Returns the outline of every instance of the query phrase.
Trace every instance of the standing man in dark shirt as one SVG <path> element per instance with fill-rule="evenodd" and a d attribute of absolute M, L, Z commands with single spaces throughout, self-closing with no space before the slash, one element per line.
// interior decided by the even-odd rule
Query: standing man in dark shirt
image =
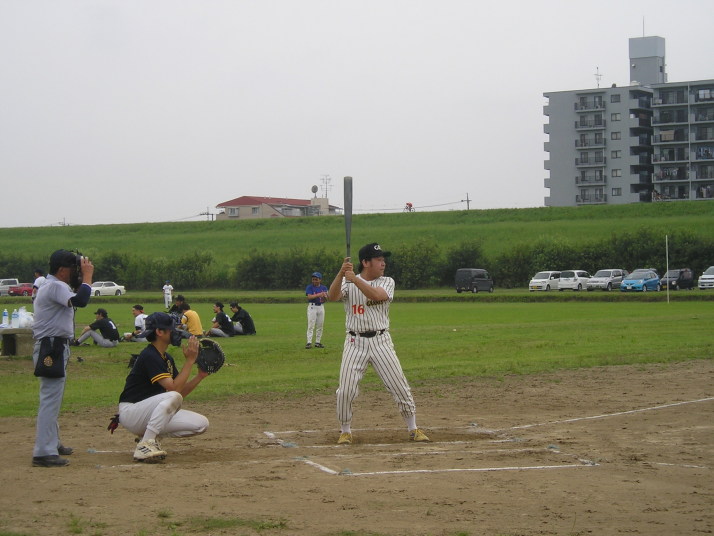
<path fill-rule="evenodd" d="M 33 336 L 35 340 L 33 355 L 33 362 L 37 365 L 41 347 L 48 342 L 53 346 L 60 343 L 65 369 L 70 357 L 70 341 L 74 334 L 74 308 L 88 305 L 91 294 L 91 286 L 94 268 L 90 259 L 66 250 L 57 250 L 51 255 L 49 265 L 49 274 L 45 283 L 38 289 L 34 305 Z M 36 426 L 36 436 L 33 454 L 32 465 L 39 467 L 58 467 L 68 465 L 69 461 L 65 458 L 59 457 L 72 454 L 73 449 L 60 444 L 58 419 L 66 381 L 66 373 L 61 377 L 40 377 L 39 404 Z"/>
<path fill-rule="evenodd" d="M 80 336 L 73 344 L 78 346 L 91 337 L 97 345 L 107 348 L 114 347 L 119 343 L 120 336 L 115 324 L 108 316 L 107 310 L 100 308 L 95 312 L 96 318 L 95 322 L 84 328 Z"/>

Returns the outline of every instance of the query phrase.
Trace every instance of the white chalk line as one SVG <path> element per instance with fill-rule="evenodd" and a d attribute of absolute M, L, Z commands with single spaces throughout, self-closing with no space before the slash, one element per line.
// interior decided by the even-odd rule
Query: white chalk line
<path fill-rule="evenodd" d="M 663 409 L 685 405 L 710 401 L 714 400 L 714 396 L 700 399 L 673 403 L 650 407 L 599 415 L 583 417 L 539 423 L 515 426 L 503 430 L 511 430 L 532 428 L 533 427 L 582 421 L 600 419 L 638 413 Z"/>
<path fill-rule="evenodd" d="M 541 470 L 549 470 L 574 468 L 593 467 L 598 465 L 593 463 L 585 464 L 552 465 L 530 466 L 513 466 L 486 468 L 462 468 L 428 469 L 402 470 L 364 472 L 354 473 L 348 470 L 336 471 L 325 466 L 309 460 L 300 460 L 305 463 L 328 474 L 343 476 L 367 476 L 390 475 L 425 474 L 465 472 L 485 472 L 508 471 Z"/>

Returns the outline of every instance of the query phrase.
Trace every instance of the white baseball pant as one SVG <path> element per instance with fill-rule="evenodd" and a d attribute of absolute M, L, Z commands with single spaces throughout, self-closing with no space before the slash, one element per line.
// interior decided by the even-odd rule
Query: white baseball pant
<path fill-rule="evenodd" d="M 413 422 L 416 412 L 412 394 L 398 358 L 389 331 L 370 338 L 346 334 L 340 371 L 339 386 L 336 393 L 337 397 L 337 418 L 341 425 L 345 426 L 350 424 L 352 419 L 352 404 L 359 392 L 359 383 L 363 377 L 370 362 L 381 380 L 396 402 L 402 417 L 408 422 Z"/>
<path fill-rule="evenodd" d="M 321 342 L 325 316 L 324 306 L 322 305 L 309 304 L 307 310 L 308 327 L 307 330 L 307 342 L 311 344 L 313 337 L 313 332 L 315 332 L 315 342 L 317 343 Z"/>
<path fill-rule="evenodd" d="M 136 403 L 123 402 L 119 404 L 119 423 L 132 433 L 145 439 L 153 439 L 157 437 L 186 437 L 204 433 L 208 427 L 209 423 L 208 419 L 202 415 L 191 411 L 181 409 L 183 398 L 181 394 L 175 391 L 168 391 Z"/>

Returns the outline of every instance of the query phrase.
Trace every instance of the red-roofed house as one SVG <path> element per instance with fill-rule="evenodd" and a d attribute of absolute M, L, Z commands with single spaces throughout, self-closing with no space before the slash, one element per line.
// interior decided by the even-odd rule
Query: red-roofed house
<path fill-rule="evenodd" d="M 251 196 L 244 196 L 218 204 L 216 208 L 224 210 L 217 215 L 217 220 L 235 219 L 266 218 L 273 217 L 297 217 L 340 214 L 342 210 L 338 207 L 330 205 L 327 198 L 319 198 L 315 197 L 309 200 Z"/>

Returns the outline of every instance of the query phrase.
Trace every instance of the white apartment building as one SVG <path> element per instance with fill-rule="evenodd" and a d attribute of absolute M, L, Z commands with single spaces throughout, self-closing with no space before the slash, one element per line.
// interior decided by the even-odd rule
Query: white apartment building
<path fill-rule="evenodd" d="M 714 199 L 714 80 L 677 83 L 668 83 L 665 68 L 664 39 L 659 37 L 630 38 L 630 86 L 543 93 L 549 102 L 543 108 L 548 120 L 543 129 L 549 138 L 544 147 L 549 156 L 544 165 L 550 176 L 544 180 L 551 194 L 545 198 L 545 206 L 575 206 L 591 204 L 615 204 L 692 199 Z"/>

